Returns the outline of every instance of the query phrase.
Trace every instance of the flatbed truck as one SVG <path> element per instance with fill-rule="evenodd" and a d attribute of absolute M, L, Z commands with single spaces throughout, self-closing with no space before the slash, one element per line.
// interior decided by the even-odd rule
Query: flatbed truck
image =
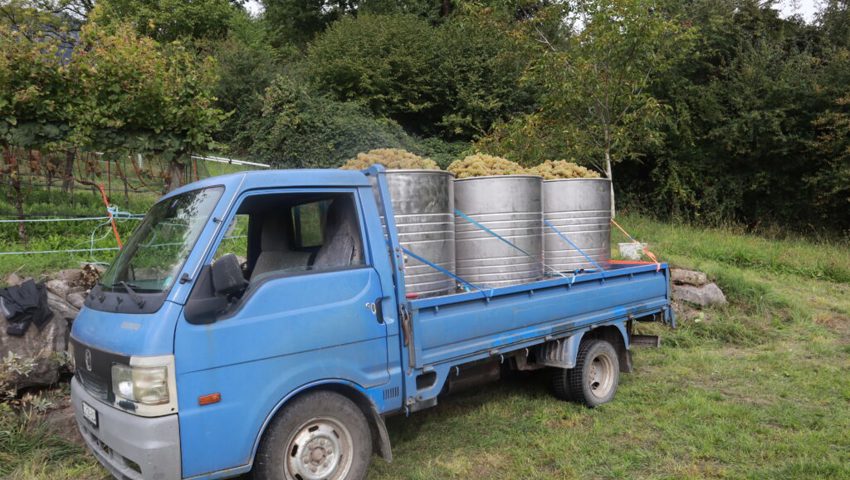
<path fill-rule="evenodd" d="M 632 370 L 630 350 L 633 322 L 649 320 L 673 323 L 667 264 L 607 264 L 605 269 L 548 277 L 532 283 L 492 289 L 480 288 L 427 298 L 414 298 L 404 292 L 404 248 L 399 242 L 383 168 L 373 167 L 366 171 L 320 170 L 284 170 L 240 173 L 201 180 L 171 192 L 154 205 L 91 293 L 72 328 L 71 342 L 76 373 L 72 381 L 72 401 L 81 434 L 92 453 L 116 478 L 138 480 L 229 478 L 250 472 L 257 478 L 296 480 L 364 478 L 374 452 L 389 461 L 393 458 L 384 419 L 391 415 L 407 415 L 436 405 L 441 395 L 482 379 L 497 378 L 503 369 L 551 369 L 554 395 L 593 407 L 612 399 L 621 373 Z"/>

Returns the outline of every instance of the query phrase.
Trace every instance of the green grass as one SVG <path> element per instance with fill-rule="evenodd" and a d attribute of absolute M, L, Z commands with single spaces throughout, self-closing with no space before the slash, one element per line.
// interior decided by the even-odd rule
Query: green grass
<path fill-rule="evenodd" d="M 43 274 L 66 268 L 76 268 L 85 263 L 108 263 L 116 256 L 116 251 L 104 251 L 65 253 L 8 254 L 12 252 L 39 252 L 55 250 L 74 250 L 96 248 L 116 248 L 117 244 L 110 224 L 106 220 L 52 223 L 26 223 L 26 231 L 29 241 L 25 246 L 18 234 L 18 223 L 0 223 L 0 284 L 7 273 L 16 272 L 20 275 L 38 277 Z M 90 187 L 77 185 L 72 193 L 62 192 L 58 186 L 50 190 L 36 188 L 27 190 L 23 213 L 37 217 L 48 213 L 54 218 L 95 217 L 106 216 L 106 211 L 100 194 Z M 140 193 L 132 192 L 126 199 L 123 190 L 115 183 L 109 200 L 123 212 L 143 215 L 160 196 L 158 192 L 146 191 Z M 201 178 L 244 171 L 245 167 L 212 162 L 200 162 Z M 126 240 L 139 221 L 118 217 L 117 226 L 122 240 Z M 16 218 L 14 207 L 6 198 L 0 197 L 0 219 L 11 220 Z"/>
<path fill-rule="evenodd" d="M 730 229 L 708 229 L 660 223 L 644 217 L 623 217 L 620 223 L 663 259 L 676 265 L 702 269 L 725 290 L 731 304 L 681 318 L 677 331 L 653 324 L 640 326 L 643 331 L 663 335 L 662 348 L 634 350 L 635 373 L 623 375 L 615 401 L 594 410 L 556 400 L 549 394 L 545 371 L 529 374 L 441 400 L 435 409 L 387 420 L 395 459 L 391 465 L 376 457 L 368 478 L 379 480 L 453 478 L 505 479 L 640 478 L 850 478 L 850 253 L 849 245 L 759 238 Z M 78 449 L 67 450 L 64 444 L 54 447 L 36 426 L 13 434 L 24 447 L 14 449 L 12 467 L 0 473 L 11 478 L 88 478 L 98 472 L 93 460 Z"/>
<path fill-rule="evenodd" d="M 816 243 L 799 240 L 769 240 L 726 229 L 707 229 L 659 223 L 645 217 L 624 217 L 620 223 L 664 259 L 678 266 L 701 268 L 722 286 L 730 300 L 729 306 L 710 310 L 693 319 L 680 318 L 680 327 L 674 331 L 655 325 L 642 328 L 663 337 L 661 349 L 635 349 L 635 373 L 624 375 L 615 401 L 594 410 L 558 401 L 549 394 L 546 372 L 536 373 L 442 400 L 437 408 L 408 417 L 388 420 L 395 458 L 391 465 L 377 459 L 369 475 L 373 479 L 488 478 L 850 478 L 850 323 L 850 249 L 847 245 Z"/>

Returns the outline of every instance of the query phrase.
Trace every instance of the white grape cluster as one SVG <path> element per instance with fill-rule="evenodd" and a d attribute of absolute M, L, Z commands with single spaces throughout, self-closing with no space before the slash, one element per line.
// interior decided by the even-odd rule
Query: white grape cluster
<path fill-rule="evenodd" d="M 402 149 L 387 148 L 385 149 L 375 149 L 364 153 L 360 153 L 354 158 L 347 161 L 341 168 L 351 170 L 363 170 L 375 164 L 380 164 L 389 169 L 415 169 L 438 170 L 439 168 L 436 162 L 428 158 L 424 158 Z"/>
<path fill-rule="evenodd" d="M 502 175 L 517 175 L 528 174 L 527 170 L 520 165 L 504 158 L 483 154 L 473 154 L 461 160 L 457 160 L 451 163 L 448 168 L 449 172 L 454 174 L 456 178 L 463 178 Z"/>
<path fill-rule="evenodd" d="M 527 173 L 540 176 L 546 180 L 561 179 L 584 178 L 599 178 L 600 174 L 595 171 L 566 160 L 546 160 L 545 162 L 529 169 Z"/>

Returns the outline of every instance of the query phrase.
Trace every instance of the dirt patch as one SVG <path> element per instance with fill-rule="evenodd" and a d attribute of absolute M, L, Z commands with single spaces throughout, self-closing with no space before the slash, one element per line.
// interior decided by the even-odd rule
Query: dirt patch
<path fill-rule="evenodd" d="M 681 300 L 675 299 L 672 302 L 672 307 L 678 322 L 685 323 L 698 323 L 707 320 L 708 316 L 704 310 L 695 307 Z"/>
<path fill-rule="evenodd" d="M 50 433 L 74 444 L 85 446 L 84 442 L 79 432 L 74 415 L 74 411 L 69 398 L 65 398 L 59 401 L 57 408 L 52 409 L 45 414 L 44 420 L 44 424 Z"/>
<path fill-rule="evenodd" d="M 814 319 L 815 323 L 824 327 L 841 337 L 842 343 L 846 343 L 850 342 L 850 317 L 845 315 L 832 312 L 817 314 Z"/>
<path fill-rule="evenodd" d="M 551 419 L 546 422 L 547 427 L 555 430 L 576 428 L 581 426 L 585 426 L 592 422 L 592 418 L 586 415 L 576 415 L 574 416 L 563 416 L 565 417 Z"/>

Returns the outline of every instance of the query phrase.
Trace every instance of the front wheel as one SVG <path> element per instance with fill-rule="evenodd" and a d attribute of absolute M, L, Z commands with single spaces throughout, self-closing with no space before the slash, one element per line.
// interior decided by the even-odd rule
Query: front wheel
<path fill-rule="evenodd" d="M 614 347 L 607 341 L 598 339 L 589 339 L 581 343 L 574 368 L 570 369 L 558 369 L 553 374 L 553 386 L 556 397 L 566 400 L 575 400 L 592 408 L 608 402 L 614 398 L 619 382 L 619 362 L 617 353 Z"/>
<path fill-rule="evenodd" d="M 255 478 L 270 480 L 358 480 L 365 477 L 372 456 L 372 446 L 369 425 L 361 410 L 349 399 L 335 392 L 321 391 L 305 395 L 295 400 L 278 414 L 269 426 L 262 441 L 255 465 Z"/>

